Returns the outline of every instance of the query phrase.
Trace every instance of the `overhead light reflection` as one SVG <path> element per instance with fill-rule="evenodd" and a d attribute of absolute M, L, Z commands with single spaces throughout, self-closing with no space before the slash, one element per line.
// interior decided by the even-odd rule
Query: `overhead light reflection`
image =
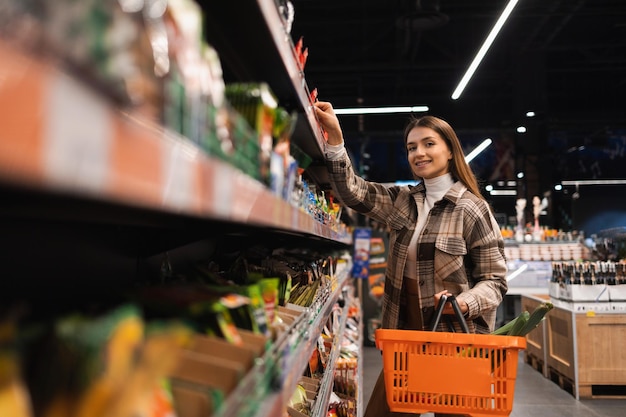
<path fill-rule="evenodd" d="M 525 263 L 519 268 L 508 275 L 507 276 L 506 278 L 507 282 L 513 280 L 528 268 L 528 264 Z"/>
<path fill-rule="evenodd" d="M 491 138 L 487 138 L 473 150 L 465 157 L 466 162 L 468 163 L 474 159 L 477 156 L 492 143 L 492 139 Z"/>

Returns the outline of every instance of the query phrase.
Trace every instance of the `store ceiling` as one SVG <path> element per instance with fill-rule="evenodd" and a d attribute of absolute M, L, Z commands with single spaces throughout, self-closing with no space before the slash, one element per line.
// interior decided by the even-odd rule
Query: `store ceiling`
<path fill-rule="evenodd" d="M 431 113 L 445 118 L 460 132 L 498 129 L 512 132 L 525 118 L 526 111 L 533 110 L 539 116 L 533 121 L 539 133 L 529 132 L 528 139 L 536 142 L 530 149 L 540 153 L 548 135 L 564 134 L 569 138 L 565 146 L 605 146 L 607 134 L 626 126 L 626 4 L 623 0 L 520 0 L 510 17 L 460 98 L 456 101 L 449 98 L 507 3 L 501 0 L 293 0 L 295 19 L 291 33 L 294 41 L 301 37 L 309 52 L 305 75 L 309 89 L 317 88 L 320 100 L 331 101 L 335 107 L 410 105 L 428 105 Z M 341 120 L 348 138 L 365 136 L 373 140 L 397 140 L 408 116 L 371 115 L 363 117 L 343 116 Z"/>

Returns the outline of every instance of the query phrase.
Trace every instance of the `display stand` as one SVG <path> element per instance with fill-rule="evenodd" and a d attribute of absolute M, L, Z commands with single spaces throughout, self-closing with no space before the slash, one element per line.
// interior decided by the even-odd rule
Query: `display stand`
<path fill-rule="evenodd" d="M 576 303 L 550 299 L 555 306 L 538 329 L 527 336 L 528 344 L 525 356 L 527 362 L 544 375 L 572 394 L 577 399 L 604 398 L 626 398 L 626 359 L 623 354 L 622 344 L 626 337 L 626 314 L 622 311 L 606 311 L 598 312 Z M 549 298 L 544 295 L 525 295 L 521 296 L 523 308 L 530 311 L 538 304 Z"/>

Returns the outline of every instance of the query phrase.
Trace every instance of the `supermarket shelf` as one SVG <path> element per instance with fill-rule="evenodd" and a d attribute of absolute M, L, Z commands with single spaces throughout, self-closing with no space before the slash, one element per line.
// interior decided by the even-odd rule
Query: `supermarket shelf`
<path fill-rule="evenodd" d="M 91 89 L 70 76 L 14 49 L 10 45 L 0 42 L 0 56 L 4 63 L 0 71 L 0 123 L 3 127 L 0 134 L 0 182 L 13 186 L 98 200 L 105 202 L 212 220 L 225 221 L 310 235 L 347 244 L 352 239 L 341 235 L 313 219 L 310 215 L 275 196 L 264 185 L 225 162 L 209 156 L 188 140 L 131 114 L 121 112 Z"/>
<path fill-rule="evenodd" d="M 237 2 L 198 1 L 205 14 L 205 31 L 207 40 L 218 52 L 224 68 L 225 77 L 234 77 L 225 81 L 255 82 L 262 81 L 267 82 L 282 105 L 290 110 L 296 110 L 299 114 L 297 125 L 292 140 L 315 161 L 307 171 L 322 189 L 330 189 L 327 171 L 319 168 L 324 158 L 322 153 L 324 141 L 323 134 L 311 105 L 309 89 L 303 72 L 295 56 L 294 45 L 290 34 L 286 31 L 274 0 L 246 0 Z M 224 25 L 219 22 L 238 22 L 232 25 Z"/>
<path fill-rule="evenodd" d="M 221 225 L 238 237 L 255 243 L 258 231 L 273 238 L 275 232 L 296 237 L 303 246 L 313 246 L 319 242 L 328 248 L 329 243 L 351 244 L 351 237 L 337 232 L 318 222 L 308 214 L 276 196 L 264 185 L 223 161 L 208 155 L 191 141 L 137 114 L 121 110 L 98 91 L 49 62 L 27 54 L 0 39 L 0 108 L 0 188 L 11 203 L 2 208 L 4 222 L 11 226 L 5 242 L 15 249 L 9 254 L 19 254 L 11 266 L 26 276 L 50 277 L 33 267 L 24 274 L 20 264 L 30 262 L 48 268 L 48 258 L 60 264 L 66 259 L 56 256 L 60 251 L 75 256 L 74 247 L 85 246 L 88 254 L 110 265 L 109 246 L 115 248 L 115 266 L 102 271 L 102 277 L 84 279 L 82 260 L 64 273 L 62 282 L 73 289 L 78 297 L 90 297 L 85 288 L 93 286 L 93 281 L 106 283 L 108 288 L 122 288 L 137 274 L 136 239 L 124 239 L 128 235 L 141 235 L 141 242 L 157 236 L 146 256 L 180 246 L 172 244 L 172 237 L 184 244 L 213 235 L 218 246 L 222 243 Z M 315 160 L 309 175 L 323 189 L 328 187 L 322 153 L 323 137 L 311 105 L 304 75 L 295 58 L 292 41 L 285 31 L 274 0 L 243 0 L 239 2 L 200 2 L 207 16 L 207 33 L 215 29 L 222 40 L 212 41 L 222 59 L 236 69 L 237 81 L 267 81 L 285 108 L 299 112 L 294 143 Z M 328 285 L 320 290 L 314 306 L 306 308 L 281 339 L 275 342 L 244 377 L 217 416 L 255 417 L 276 416 L 285 407 L 316 346 L 322 330 L 348 282 L 351 267 L 347 267 Z M 28 259 L 31 251 L 18 251 L 43 236 L 47 246 L 57 250 Z M 124 227 L 126 218 L 144 217 L 140 225 L 156 226 L 155 231 Z M 318 405 L 321 415 L 331 393 L 333 380 L 327 375 L 322 402 Z M 111 279 L 108 272 L 118 269 L 131 272 Z M 10 237 L 20 234 L 25 235 L 15 247 Z M 46 221 L 57 216 L 75 223 Z M 342 325 L 346 322 L 347 308 L 343 308 Z M 340 353 L 334 350 L 332 366 Z M 24 290 L 33 283 L 25 279 Z M 47 279 L 55 287 L 61 282 Z M 74 269 L 81 275 L 74 281 Z M 20 292 L 10 289 L 19 298 Z"/>
<path fill-rule="evenodd" d="M 241 381 L 234 391 L 230 393 L 222 408 L 215 413 L 214 417 L 266 416 L 279 415 L 278 409 L 284 405 L 282 393 L 267 391 L 271 384 L 276 372 L 276 362 L 281 360 L 282 348 L 289 345 L 293 334 L 297 334 L 305 319 L 303 313 L 289 327 L 261 358 L 256 361 L 254 366 Z"/>
<path fill-rule="evenodd" d="M 365 330 L 363 322 L 365 316 L 361 307 L 358 324 L 359 344 L 358 357 L 356 397 L 357 401 L 357 417 L 363 417 L 364 411 L 364 362 L 365 358 L 364 345 L 364 340 L 366 336 Z M 362 299 L 358 300 L 362 303 Z"/>
<path fill-rule="evenodd" d="M 328 413 L 330 398 L 334 388 L 334 380 L 335 376 L 334 371 L 336 367 L 341 351 L 343 336 L 343 332 L 346 327 L 349 307 L 345 305 L 342 309 L 339 328 L 342 331 L 335 335 L 332 350 L 326 366 L 327 373 L 325 371 L 321 382 L 318 396 L 311 413 L 311 417 L 326 417 Z"/>
<path fill-rule="evenodd" d="M 349 280 L 350 267 L 336 273 L 336 288 L 320 288 L 312 307 L 304 308 L 290 304 L 288 308 L 301 311 L 300 315 L 249 372 L 234 392 L 230 394 L 224 406 L 215 417 L 247 416 L 254 417 L 267 417 L 280 415 L 295 389 L 311 356 L 326 323 Z M 333 384 L 333 372 L 326 372 L 320 387 L 316 407 L 319 416 L 325 415 Z M 333 369 L 339 354 L 341 335 L 337 335 L 333 347 L 333 351 L 327 369 Z M 267 383 L 268 377 L 277 377 L 273 374 L 278 373 L 275 389 L 269 392 L 258 391 L 260 387 Z M 341 325 L 345 327 L 348 308 L 342 310 Z"/>

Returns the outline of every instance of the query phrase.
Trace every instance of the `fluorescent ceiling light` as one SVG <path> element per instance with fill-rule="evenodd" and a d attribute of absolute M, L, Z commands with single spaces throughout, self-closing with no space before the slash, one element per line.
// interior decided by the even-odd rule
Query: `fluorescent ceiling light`
<path fill-rule="evenodd" d="M 490 195 L 499 196 L 513 196 L 517 195 L 517 191 L 515 190 L 492 190 L 491 192 L 490 190 Z"/>
<path fill-rule="evenodd" d="M 561 181 L 561 185 L 577 185 L 575 186 L 582 185 L 626 185 L 626 179 L 614 179 L 612 180 L 571 180 Z"/>
<path fill-rule="evenodd" d="M 473 150 L 467 155 L 465 157 L 466 162 L 468 163 L 472 160 L 477 156 L 493 142 L 490 138 L 487 138 Z"/>
<path fill-rule="evenodd" d="M 460 96 L 484 57 L 515 6 L 518 2 L 518 0 L 509 0 L 509 2 L 502 13 L 500 17 L 494 26 L 480 49 L 453 93 L 451 97 L 454 100 L 458 99 Z"/>
<path fill-rule="evenodd" d="M 400 106 L 398 107 L 384 107 L 362 108 L 354 108 L 334 109 L 335 114 L 349 115 L 368 114 L 376 114 L 399 113 L 426 112 L 430 109 L 426 106 Z"/>

